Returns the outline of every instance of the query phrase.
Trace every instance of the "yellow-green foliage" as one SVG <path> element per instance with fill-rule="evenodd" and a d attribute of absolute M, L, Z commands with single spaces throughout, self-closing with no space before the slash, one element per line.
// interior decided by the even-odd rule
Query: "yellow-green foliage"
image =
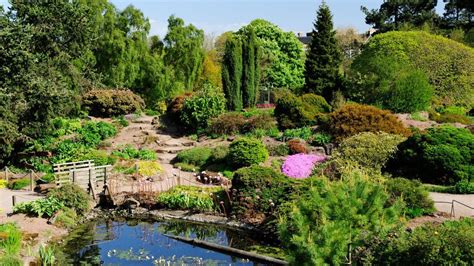
<path fill-rule="evenodd" d="M 219 202 L 224 201 L 223 189 L 219 187 L 210 187 L 206 188 L 202 187 L 184 186 L 177 186 L 166 192 L 159 194 L 157 198 L 157 202 L 160 206 L 171 209 L 178 209 L 200 211 L 208 211 L 219 210 Z"/>
<path fill-rule="evenodd" d="M 5 180 L 0 180 L 0 188 L 5 188 L 8 184 L 9 183 Z"/>
<path fill-rule="evenodd" d="M 143 176 L 153 176 L 159 174 L 163 170 L 161 166 L 158 162 L 150 161 L 139 161 L 138 163 L 137 161 L 138 169 L 138 173 Z"/>
<path fill-rule="evenodd" d="M 474 105 L 474 49 L 455 41 L 439 36 L 417 31 L 408 32 L 404 31 L 395 31 L 382 34 L 376 35 L 368 44 L 361 55 L 356 59 L 352 67 L 355 70 L 367 74 L 372 72 L 377 75 L 388 76 L 383 68 L 374 69 L 370 66 L 382 59 L 389 61 L 393 60 L 409 68 L 418 69 L 424 72 L 428 78 L 430 83 L 434 89 L 435 103 L 443 105 L 457 105 L 466 107 L 470 110 Z"/>

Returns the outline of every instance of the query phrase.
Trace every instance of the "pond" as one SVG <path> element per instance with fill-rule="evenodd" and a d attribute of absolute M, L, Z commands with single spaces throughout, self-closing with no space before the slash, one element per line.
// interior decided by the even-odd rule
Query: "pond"
<path fill-rule="evenodd" d="M 246 259 L 232 256 L 198 247 L 168 238 L 165 234 L 199 239 L 218 244 L 251 251 L 255 249 L 262 250 L 267 250 L 278 252 L 278 249 L 272 248 L 263 241 L 258 239 L 246 232 L 232 230 L 227 228 L 210 225 L 206 225 L 180 221 L 167 221 L 153 222 L 132 220 L 126 221 L 109 220 L 105 221 L 93 221 L 82 225 L 70 234 L 59 247 L 58 259 L 62 264 L 85 265 L 220 265 L 265 265 Z"/>

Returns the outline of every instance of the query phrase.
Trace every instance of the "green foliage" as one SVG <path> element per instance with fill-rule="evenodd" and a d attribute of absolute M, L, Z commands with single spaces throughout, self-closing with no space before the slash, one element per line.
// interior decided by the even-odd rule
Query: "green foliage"
<path fill-rule="evenodd" d="M 439 225 L 429 224 L 415 228 L 412 233 L 406 232 L 402 232 L 397 236 L 385 239 L 369 239 L 370 247 L 363 258 L 363 262 L 378 265 L 378 264 L 401 265 L 470 265 L 474 259 L 474 220 L 469 218 L 464 218 L 458 221 L 447 221 Z"/>
<path fill-rule="evenodd" d="M 143 99 L 129 90 L 107 89 L 98 89 L 87 92 L 82 98 L 82 106 L 91 116 L 106 117 L 113 117 L 137 112 L 143 110 L 145 106 Z"/>
<path fill-rule="evenodd" d="M 116 156 L 122 159 L 128 160 L 132 159 L 147 160 L 155 160 L 157 159 L 157 155 L 154 151 L 147 149 L 136 149 L 129 145 L 117 151 L 112 151 L 112 155 Z"/>
<path fill-rule="evenodd" d="M 339 68 L 342 62 L 342 52 L 337 42 L 336 36 L 336 32 L 333 28 L 332 15 L 328 6 L 324 1 L 320 6 L 317 12 L 317 18 L 314 24 L 314 28 L 312 32 L 312 37 L 305 65 L 305 79 L 306 83 L 305 91 L 324 96 L 324 98 L 328 100 L 332 99 L 334 93 L 338 88 L 340 80 Z"/>
<path fill-rule="evenodd" d="M 424 32 L 390 32 L 374 36 L 360 55 L 352 65 L 352 69 L 366 75 L 365 79 L 377 78 L 382 87 L 392 83 L 400 78 L 399 82 L 403 92 L 400 96 L 412 94 L 416 92 L 408 90 L 414 85 L 426 87 L 422 82 L 422 73 L 426 76 L 434 92 L 433 102 L 437 105 L 448 106 L 456 105 L 471 109 L 474 105 L 474 49 L 454 41 Z M 424 99 L 423 93 L 417 92 L 416 99 Z M 371 103 L 378 98 L 362 100 Z M 366 88 L 357 91 L 363 93 Z M 372 90 L 368 92 L 372 94 Z M 376 98 L 377 94 L 373 94 Z"/>
<path fill-rule="evenodd" d="M 276 129 L 276 123 L 274 118 L 270 114 L 266 113 L 260 113 L 250 114 L 246 113 L 228 112 L 230 113 L 225 113 L 214 119 L 211 122 L 209 129 L 208 128 L 209 133 L 217 135 L 228 135 L 243 134 L 250 133 L 256 130 L 261 130 L 265 131 L 265 135 L 269 131 Z"/>
<path fill-rule="evenodd" d="M 293 128 L 302 127 L 313 123 L 307 115 L 304 109 L 304 105 L 300 98 L 290 93 L 283 93 L 285 94 L 278 98 L 274 112 L 275 117 L 278 123 L 279 129 L 289 129 Z"/>
<path fill-rule="evenodd" d="M 92 160 L 94 161 L 94 165 L 99 166 L 110 165 L 114 165 L 117 161 L 116 157 L 112 156 L 109 155 L 106 151 L 100 150 L 90 150 L 90 151 L 86 153 L 76 160 L 81 161 L 88 160 Z"/>
<path fill-rule="evenodd" d="M 7 187 L 8 183 L 6 180 L 0 179 L 0 188 L 4 188 Z"/>
<path fill-rule="evenodd" d="M 221 163 L 225 162 L 229 153 L 229 147 L 227 146 L 222 145 L 214 148 L 213 148 L 211 153 L 210 160 L 214 163 Z"/>
<path fill-rule="evenodd" d="M 251 28 L 245 36 L 240 36 L 244 38 L 243 43 L 243 57 L 242 62 L 243 66 L 242 77 L 242 89 L 241 87 L 243 106 L 244 108 L 255 107 L 257 100 L 257 96 L 259 87 L 260 77 L 260 64 L 259 60 L 260 52 L 260 48 L 257 42 L 257 38 L 255 33 Z"/>
<path fill-rule="evenodd" d="M 290 88 L 297 91 L 304 86 L 304 51 L 301 43 L 292 32 L 284 32 L 277 26 L 263 19 L 256 19 L 240 29 L 235 35 L 242 36 L 248 36 L 253 31 L 261 48 L 260 65 L 262 65 L 262 74 L 263 80 L 261 83 L 262 86 L 268 88 Z"/>
<path fill-rule="evenodd" d="M 9 189 L 16 190 L 20 190 L 25 188 L 29 186 L 30 184 L 30 179 L 28 178 L 21 178 L 23 179 L 18 179 L 10 181 L 7 186 Z"/>
<path fill-rule="evenodd" d="M 224 201 L 224 191 L 220 188 L 209 188 L 186 186 L 177 186 L 166 192 L 160 193 L 157 197 L 156 201 L 159 206 L 170 209 L 175 209 L 197 211 L 206 212 L 219 211 L 220 209 L 219 202 Z"/>
<path fill-rule="evenodd" d="M 42 266 L 51 266 L 56 265 L 56 261 L 55 252 L 54 248 L 53 248 L 49 246 L 45 247 L 46 246 L 41 245 L 39 249 L 39 260 Z"/>
<path fill-rule="evenodd" d="M 66 184 L 62 186 L 54 189 L 49 192 L 47 196 L 47 200 L 59 202 L 62 206 L 60 207 L 65 207 L 69 208 L 74 209 L 77 214 L 81 216 L 86 214 L 90 210 L 91 206 L 91 200 L 88 194 L 82 189 L 76 185 L 72 184 Z"/>
<path fill-rule="evenodd" d="M 21 249 L 22 235 L 21 231 L 16 224 L 10 223 L 6 223 L 4 224 L 0 224 L 0 233 L 3 237 L 0 237 L 0 251 L 1 257 L 8 255 L 13 256 L 17 255 Z M 2 262 L 1 258 L 0 262 Z"/>
<path fill-rule="evenodd" d="M 211 157 L 212 155 L 212 149 L 207 147 L 195 147 L 190 149 L 184 150 L 178 153 L 175 160 L 178 163 L 184 163 L 195 166 L 198 169 L 206 164 Z"/>
<path fill-rule="evenodd" d="M 185 26 L 185 22 L 183 20 L 172 15 L 168 20 L 168 30 L 164 39 L 165 49 L 165 63 L 173 68 L 175 72 L 175 78 L 183 82 L 187 91 L 193 90 L 201 73 L 204 59 L 204 52 L 202 48 L 204 40 L 204 34 L 203 30 L 198 29 L 192 24 Z"/>
<path fill-rule="evenodd" d="M 397 146 L 407 138 L 405 138 L 399 135 L 394 135 L 383 132 L 376 133 L 368 132 L 363 132 L 343 140 L 337 150 L 333 157 L 336 161 L 347 162 L 345 161 L 355 162 L 360 166 L 370 168 L 379 171 L 383 168 L 389 159 L 392 158 L 397 151 Z"/>
<path fill-rule="evenodd" d="M 430 112 L 429 115 L 430 119 L 435 121 L 439 123 L 459 123 L 467 125 L 469 125 L 473 124 L 473 120 L 465 115 L 456 114 L 450 113 L 444 113 L 440 114 L 435 112 Z"/>
<path fill-rule="evenodd" d="M 233 199 L 233 212 L 240 218 L 249 221 L 255 220 L 263 214 L 265 216 L 258 222 L 262 222 L 266 218 L 273 216 L 279 206 L 289 200 L 291 194 L 294 190 L 293 184 L 294 180 L 287 178 L 283 174 L 276 172 L 271 168 L 254 165 L 250 167 L 242 168 L 235 172 L 232 182 L 232 189 L 236 189 Z"/>
<path fill-rule="evenodd" d="M 387 188 L 387 192 L 390 196 L 392 201 L 394 202 L 398 199 L 401 199 L 405 204 L 405 213 L 408 217 L 413 218 L 424 215 L 432 214 L 435 210 L 433 200 L 429 196 L 429 194 L 425 187 L 418 181 L 414 181 L 402 178 L 390 178 L 384 183 Z"/>
<path fill-rule="evenodd" d="M 347 104 L 331 114 L 330 122 L 328 126 L 330 133 L 334 136 L 336 141 L 340 141 L 346 138 L 362 132 L 380 132 L 380 131 L 392 134 L 396 134 L 404 136 L 408 136 L 410 133 L 398 119 L 398 118 L 391 113 L 371 106 L 355 104 Z"/>
<path fill-rule="evenodd" d="M 399 217 L 399 207 L 389 204 L 389 197 L 381 185 L 368 180 L 372 179 L 359 171 L 353 171 L 340 181 L 330 182 L 326 180 L 319 186 L 313 187 L 295 201 L 286 215 L 281 217 L 279 228 L 281 241 L 286 247 L 286 251 L 290 264 L 307 265 L 338 264 L 347 263 L 348 252 L 356 249 L 362 245 L 362 240 L 366 234 L 383 236 L 398 225 Z"/>
<path fill-rule="evenodd" d="M 306 111 L 307 112 L 311 114 L 326 113 L 330 112 L 332 108 L 331 107 L 326 100 L 322 96 L 310 93 L 309 93 L 301 95 L 301 99 L 304 107 Z"/>
<path fill-rule="evenodd" d="M 404 142 L 399 145 L 399 150 L 395 156 L 388 165 L 388 170 L 394 174 L 410 178 L 423 180 L 421 181 L 434 184 L 449 184 L 453 185 L 463 179 L 468 180 L 474 176 L 474 169 L 473 165 L 474 155 L 474 135 L 466 129 L 461 129 L 448 126 L 430 128 L 424 133 L 417 133 L 410 137 Z"/>
<path fill-rule="evenodd" d="M 84 124 L 82 128 L 79 132 L 81 136 L 81 142 L 90 147 L 94 147 L 98 145 L 101 141 L 116 135 L 117 134 L 117 130 L 112 124 L 100 121 L 101 122 L 88 122 Z"/>
<path fill-rule="evenodd" d="M 241 138 L 234 141 L 230 144 L 229 151 L 229 161 L 237 166 L 248 166 L 261 163 L 267 160 L 268 156 L 268 152 L 263 144 L 260 140 L 252 138 Z"/>
<path fill-rule="evenodd" d="M 242 54 L 243 54 L 242 47 L 242 43 L 240 39 L 235 37 L 236 36 L 232 36 L 227 39 L 225 46 L 225 52 L 223 57 L 222 72 L 223 90 L 226 97 L 227 103 L 227 109 L 233 111 L 239 111 L 243 108 L 242 87 L 242 79 L 243 69 Z"/>
<path fill-rule="evenodd" d="M 13 210 L 14 213 L 23 213 L 31 215 L 35 215 L 38 217 L 44 217 L 49 218 L 53 216 L 56 212 L 62 209 L 64 205 L 61 201 L 53 197 L 48 197 L 46 198 L 37 200 L 29 202 L 21 203 L 15 206 Z"/>
<path fill-rule="evenodd" d="M 163 169 L 159 163 L 154 161 L 139 161 L 138 163 L 137 161 L 138 170 L 138 174 L 148 177 L 157 175 L 163 171 Z"/>
<path fill-rule="evenodd" d="M 454 187 L 455 192 L 461 194 L 474 194 L 474 181 L 462 180 L 456 183 Z"/>
<path fill-rule="evenodd" d="M 283 132 L 282 139 L 291 139 L 298 138 L 307 141 L 310 139 L 313 134 L 313 132 L 311 128 L 307 127 L 301 127 L 303 128 L 287 129 Z"/>
<path fill-rule="evenodd" d="M 330 143 L 332 140 L 333 139 L 331 135 L 327 133 L 321 132 L 322 133 L 317 133 L 312 136 L 309 141 L 310 141 L 311 144 L 317 146 L 323 146 Z"/>
<path fill-rule="evenodd" d="M 210 83 L 206 83 L 203 88 L 191 97 L 185 100 L 180 116 L 180 120 L 189 131 L 196 132 L 201 131 L 209 127 L 211 119 L 216 117 L 225 112 L 225 103 L 226 101 L 222 93 L 218 92 L 217 88 L 213 87 Z"/>

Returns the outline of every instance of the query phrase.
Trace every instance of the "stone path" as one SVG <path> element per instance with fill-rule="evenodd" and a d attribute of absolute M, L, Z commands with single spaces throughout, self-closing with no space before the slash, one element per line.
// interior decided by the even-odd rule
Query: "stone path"
<path fill-rule="evenodd" d="M 455 200 L 469 206 L 474 208 L 474 194 L 469 194 L 465 195 L 444 193 L 430 192 L 430 196 L 435 202 L 435 206 L 437 210 L 442 212 L 451 213 L 451 209 L 452 205 L 450 203 Z M 458 203 L 454 203 L 454 210 L 456 218 L 463 217 L 474 217 L 474 210 L 462 205 Z M 450 202 L 448 203 L 440 203 L 442 202 Z"/>
<path fill-rule="evenodd" d="M 17 203 L 33 201 L 34 200 L 44 197 L 40 194 L 34 192 L 26 191 L 14 191 L 2 188 L 1 190 L 0 188 L 0 217 L 5 216 L 7 215 L 5 214 L 11 213 L 13 209 L 12 200 L 12 196 L 16 195 Z"/>

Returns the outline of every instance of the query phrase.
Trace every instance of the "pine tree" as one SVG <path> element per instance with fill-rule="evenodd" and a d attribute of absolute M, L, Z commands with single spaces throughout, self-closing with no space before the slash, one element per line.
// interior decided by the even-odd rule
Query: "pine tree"
<path fill-rule="evenodd" d="M 259 79 L 259 75 L 258 56 L 259 50 L 255 33 L 252 29 L 250 31 L 244 43 L 243 50 L 243 66 L 242 87 L 242 91 L 243 105 L 245 108 L 252 107 L 256 106 L 258 87 Z"/>
<path fill-rule="evenodd" d="M 242 75 L 242 44 L 239 38 L 231 37 L 226 41 L 225 52 L 223 59 L 222 74 L 223 88 L 227 101 L 227 108 L 230 110 L 239 111 L 243 108 L 242 93 L 241 89 Z"/>
<path fill-rule="evenodd" d="M 332 16 L 328 6 L 324 1 L 317 12 L 317 18 L 314 24 L 314 28 L 312 34 L 312 39 L 309 52 L 305 64 L 305 68 L 306 92 L 318 94 L 329 100 L 331 99 L 333 91 L 337 89 L 338 84 L 340 80 L 339 67 L 342 61 L 342 52 L 337 44 L 336 33 L 333 27 Z"/>

